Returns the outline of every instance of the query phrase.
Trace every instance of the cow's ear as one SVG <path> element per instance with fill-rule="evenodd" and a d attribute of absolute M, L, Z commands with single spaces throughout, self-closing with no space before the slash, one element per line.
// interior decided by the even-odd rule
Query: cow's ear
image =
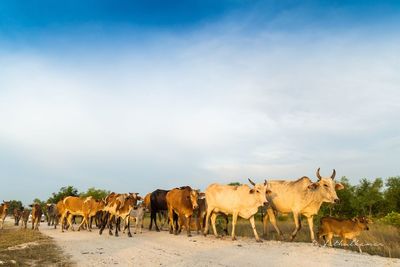
<path fill-rule="evenodd" d="M 251 194 L 252 194 L 256 191 L 254 189 L 250 189 L 249 192 Z"/>
<path fill-rule="evenodd" d="M 344 189 L 344 186 L 340 183 L 336 183 L 335 186 L 335 190 L 340 190 Z"/>
<path fill-rule="evenodd" d="M 319 184 L 317 183 L 313 183 L 309 185 L 308 188 L 313 190 L 317 188 L 318 188 Z"/>

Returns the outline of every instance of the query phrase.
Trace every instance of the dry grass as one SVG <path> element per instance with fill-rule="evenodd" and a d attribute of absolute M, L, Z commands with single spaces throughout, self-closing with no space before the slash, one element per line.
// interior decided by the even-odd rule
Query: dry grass
<path fill-rule="evenodd" d="M 29 229 L 19 229 L 8 227 L 6 226 L 4 230 L 0 230 L 0 265 L 7 266 L 71 266 L 72 264 L 65 256 L 59 247 L 57 247 L 52 239 L 42 234 L 38 231 L 33 231 Z M 22 245 L 22 248 L 10 250 L 10 248 L 21 245 Z"/>
<path fill-rule="evenodd" d="M 398 228 L 380 223 L 377 223 L 369 225 L 370 230 L 362 232 L 357 239 L 359 244 L 363 244 L 362 251 L 373 255 L 378 255 L 386 257 L 400 258 L 400 231 Z M 289 241 L 290 235 L 295 228 L 293 220 L 289 218 L 288 220 L 282 221 L 278 221 L 278 225 L 283 233 L 283 241 Z M 238 236 L 254 237 L 249 221 L 247 220 L 239 219 L 238 222 L 236 232 Z M 302 228 L 298 233 L 294 241 L 295 242 L 310 242 L 310 237 L 309 228 L 306 220 L 302 220 Z M 266 239 L 271 240 L 278 240 L 278 236 L 275 231 L 275 230 L 271 224 L 269 224 L 269 230 Z M 256 220 L 256 227 L 259 234 L 263 234 L 263 228 L 261 220 Z M 350 249 L 358 252 L 357 246 L 343 247 L 339 245 L 335 247 L 346 249 Z M 222 234 L 222 227 L 226 224 L 222 219 L 218 223 L 218 228 Z M 318 229 L 318 224 L 314 226 L 314 233 L 317 233 Z M 228 228 L 230 234 L 231 226 L 231 221 Z M 323 245 L 323 239 L 319 242 Z M 334 240 L 341 241 L 338 238 Z"/>

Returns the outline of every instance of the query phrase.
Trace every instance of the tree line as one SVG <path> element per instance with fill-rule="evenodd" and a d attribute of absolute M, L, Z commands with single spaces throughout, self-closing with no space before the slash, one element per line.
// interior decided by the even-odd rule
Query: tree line
<path fill-rule="evenodd" d="M 365 216 L 381 218 L 389 214 L 395 214 L 396 218 L 400 217 L 400 176 L 386 178 L 385 182 L 381 177 L 371 180 L 364 178 L 360 180 L 358 184 L 352 185 L 346 177 L 342 177 L 339 182 L 344 185 L 344 189 L 336 192 L 341 202 L 337 204 L 323 204 L 318 215 L 323 216 L 327 215 L 345 218 L 351 218 L 357 216 Z M 83 192 L 79 192 L 78 189 L 72 186 L 61 187 L 58 192 L 54 192 L 46 201 L 34 198 L 33 203 L 40 203 L 44 207 L 46 203 L 56 203 L 67 196 L 77 196 L 86 197 L 91 196 L 98 200 L 107 196 L 111 191 L 101 189 L 97 189 L 93 187 Z M 12 213 L 13 209 L 22 207 L 21 201 L 13 200 L 10 204 L 10 213 Z M 240 185 L 240 183 L 234 182 L 229 185 Z"/>

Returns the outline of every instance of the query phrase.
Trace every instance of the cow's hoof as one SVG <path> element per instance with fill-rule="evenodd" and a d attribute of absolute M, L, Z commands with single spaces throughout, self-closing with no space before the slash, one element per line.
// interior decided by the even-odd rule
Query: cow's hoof
<path fill-rule="evenodd" d="M 130 233 L 128 233 L 128 237 L 132 237 L 132 234 Z"/>
<path fill-rule="evenodd" d="M 260 239 L 256 239 L 256 242 L 260 243 L 264 242 Z"/>
<path fill-rule="evenodd" d="M 234 237 L 233 236 L 232 241 L 236 241 L 237 239 L 238 238 Z"/>
<path fill-rule="evenodd" d="M 158 229 L 155 230 L 158 232 L 160 232 L 160 230 Z"/>
<path fill-rule="evenodd" d="M 189 237 L 192 237 L 192 235 L 190 234 L 186 235 Z"/>

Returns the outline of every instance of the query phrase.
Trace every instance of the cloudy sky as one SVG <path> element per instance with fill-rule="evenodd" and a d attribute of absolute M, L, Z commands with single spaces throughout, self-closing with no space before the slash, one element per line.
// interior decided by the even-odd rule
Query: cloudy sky
<path fill-rule="evenodd" d="M 106 1 L 4 1 L 0 3 L 0 186 L 0 199 L 20 199 L 27 203 L 38 197 L 44 199 L 64 185 L 73 185 L 81 191 L 93 186 L 119 192 L 140 192 L 144 194 L 155 189 L 187 185 L 203 189 L 212 182 L 245 182 L 248 176 L 256 180 L 275 178 L 293 179 L 306 175 L 315 178 L 315 170 L 320 166 L 322 175 L 329 175 L 334 167 L 339 176 L 347 176 L 354 184 L 362 178 L 388 177 L 400 175 L 400 6 L 394 1 L 207 1 Z"/>

